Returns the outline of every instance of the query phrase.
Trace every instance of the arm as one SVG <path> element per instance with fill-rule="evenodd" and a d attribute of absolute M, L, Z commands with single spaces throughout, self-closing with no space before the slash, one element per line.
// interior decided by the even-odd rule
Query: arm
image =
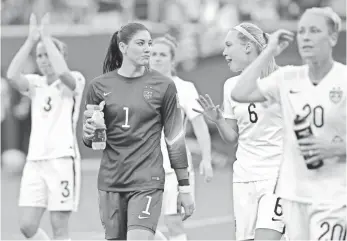
<path fill-rule="evenodd" d="M 200 148 L 202 152 L 202 160 L 205 161 L 211 162 L 212 159 L 211 154 L 211 140 L 209 131 L 206 123 L 203 117 L 203 115 L 199 115 L 194 118 L 191 122 L 194 130 L 195 136 L 197 137 L 197 141 L 199 144 Z"/>
<path fill-rule="evenodd" d="M 235 86 L 231 92 L 231 96 L 234 100 L 242 103 L 253 102 L 262 102 L 266 100 L 266 99 L 262 93 L 259 89 L 257 84 L 257 80 L 261 75 L 262 70 L 267 67 L 268 64 L 273 57 L 273 52 L 267 48 L 266 48 L 240 75 L 238 80 Z"/>
<path fill-rule="evenodd" d="M 59 78 L 70 90 L 74 91 L 76 87 L 76 80 L 75 78 L 69 69 L 63 55 L 59 49 L 57 48 L 52 39 L 50 36 L 42 36 L 42 41 L 46 48 L 47 54 L 52 66 Z"/>
<path fill-rule="evenodd" d="M 87 108 L 88 105 L 98 105 L 103 100 L 98 94 L 98 90 L 95 82 L 93 82 L 89 84 L 89 85 L 86 92 L 86 105 L 83 117 L 83 131 L 82 138 L 84 145 L 90 148 L 92 147 L 92 134 L 91 136 L 88 130 L 87 125 L 91 125 L 91 118 L 93 114 L 93 111 L 88 109 Z"/>
<path fill-rule="evenodd" d="M 162 121 L 164 128 L 164 134 L 171 166 L 174 169 L 180 186 L 188 186 L 189 184 L 188 164 L 186 148 L 185 141 L 185 135 L 183 127 L 182 116 L 181 111 L 178 107 L 177 98 L 177 91 L 174 83 L 172 81 L 168 87 L 165 93 L 161 110 L 162 114 Z"/>
<path fill-rule="evenodd" d="M 236 143 L 238 139 L 238 128 L 236 120 L 230 119 L 226 119 L 222 118 L 217 122 L 216 123 L 217 128 L 223 140 L 228 143 Z"/>
<path fill-rule="evenodd" d="M 23 68 L 27 61 L 31 51 L 35 44 L 35 42 L 28 38 L 23 45 L 16 54 L 12 61 L 11 62 L 9 67 L 7 71 L 7 77 L 9 80 L 10 84 L 16 88 L 19 92 L 27 92 L 29 89 L 29 81 L 24 74 L 23 76 L 22 72 Z"/>

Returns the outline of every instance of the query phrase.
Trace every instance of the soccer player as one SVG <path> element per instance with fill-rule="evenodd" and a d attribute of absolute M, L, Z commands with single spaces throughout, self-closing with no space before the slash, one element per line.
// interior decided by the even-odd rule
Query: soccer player
<path fill-rule="evenodd" d="M 36 17 L 32 14 L 30 18 L 29 36 L 12 61 L 7 72 L 7 76 L 11 83 L 22 93 L 30 97 L 32 101 L 32 128 L 30 138 L 29 150 L 21 181 L 19 203 L 21 208 L 20 221 L 20 230 L 27 239 L 48 240 L 48 236 L 39 226 L 42 215 L 47 208 L 50 212 L 54 239 L 69 240 L 68 223 L 71 211 L 76 211 L 79 197 L 80 167 L 80 156 L 76 139 L 76 127 L 85 80 L 81 73 L 69 69 L 66 62 L 67 50 L 66 45 L 48 34 L 49 16 L 45 15 L 42 19 L 40 29 L 37 25 Z M 21 71 L 30 53 L 36 46 L 36 61 L 42 75 L 31 74 L 23 75 Z"/>
<path fill-rule="evenodd" d="M 121 239 L 136 240 L 153 239 L 156 229 L 161 210 L 165 178 L 160 140 L 163 127 L 171 165 L 175 171 L 179 185 L 179 199 L 185 210 L 185 218 L 191 216 L 195 208 L 190 189 L 187 157 L 181 111 L 177 102 L 177 92 L 174 82 L 169 78 L 154 70 L 148 69 L 152 41 L 150 33 L 144 25 L 137 23 L 129 23 L 113 34 L 104 63 L 103 74 L 91 81 L 86 98 L 87 104 L 97 105 L 105 101 L 104 113 L 107 132 L 107 142 L 101 161 L 98 180 L 100 217 L 105 229 L 106 239 Z M 95 129 L 91 118 L 87 118 L 84 125 L 83 142 L 90 148 Z"/>
<path fill-rule="evenodd" d="M 270 101 L 279 105 L 284 121 L 284 153 L 277 185 L 276 192 L 282 199 L 283 217 L 289 237 L 294 240 L 342 240 L 346 238 L 346 98 L 346 66 L 333 60 L 332 51 L 337 42 L 341 21 L 337 14 L 330 8 L 312 8 L 305 11 L 298 23 L 297 43 L 300 54 L 306 65 L 301 66 L 284 66 L 269 76 L 258 81 L 257 80 L 269 60 L 281 53 L 294 38 L 294 34 L 285 30 L 279 30 L 270 36 L 267 48 L 263 51 L 253 63 L 244 70 L 231 94 L 232 99 L 242 102 L 259 102 Z M 308 118 L 314 136 L 303 137 L 298 140 L 294 131 L 295 127 L 294 120 L 298 118 Z M 322 166 L 315 164 L 321 160 Z M 317 168 L 308 168 L 311 164 Z"/>
<path fill-rule="evenodd" d="M 204 115 L 216 124 L 223 139 L 232 144 L 237 142 L 236 160 L 233 166 L 233 182 L 234 210 L 236 222 L 236 240 L 262 240 L 280 240 L 284 230 L 283 222 L 279 220 L 281 215 L 280 206 L 280 199 L 273 194 L 278 175 L 282 152 L 282 128 L 283 122 L 280 113 L 280 106 L 269 102 L 259 103 L 252 102 L 240 103 L 231 99 L 230 95 L 239 77 L 235 76 L 227 80 L 224 85 L 224 114 L 220 108 L 215 106 L 209 96 L 200 96 L 199 101 L 204 110 Z M 223 55 L 228 63 L 230 70 L 234 72 L 242 72 L 265 48 L 267 44 L 267 35 L 256 25 L 249 23 L 242 23 L 230 30 L 226 37 Z M 273 59 L 269 59 L 264 65 L 260 78 L 264 78 L 279 68 Z"/>
<path fill-rule="evenodd" d="M 193 111 L 193 108 L 197 109 L 201 108 L 197 102 L 198 94 L 194 84 L 183 80 L 176 76 L 174 71 L 175 65 L 175 60 L 177 44 L 176 40 L 171 35 L 164 35 L 166 36 L 154 39 L 151 52 L 150 65 L 151 68 L 156 70 L 173 80 L 177 89 L 179 105 L 182 111 L 182 120 L 185 129 L 188 120 L 191 121 L 193 128 L 202 152 L 202 160 L 200 164 L 200 170 L 205 176 L 205 181 L 210 181 L 213 175 L 213 172 L 211 162 L 211 142 L 208 128 L 203 116 L 198 113 Z M 169 231 L 170 240 L 187 240 L 180 212 L 177 212 L 177 204 L 178 192 L 177 188 L 178 184 L 174 171 L 170 166 L 170 161 L 165 142 L 162 135 L 161 145 L 162 143 L 163 160 L 165 175 L 165 182 L 162 212 L 164 215 L 164 221 Z M 192 161 L 192 157 L 187 146 L 187 151 L 189 167 L 189 178 L 194 198 L 194 188 L 195 176 Z"/>

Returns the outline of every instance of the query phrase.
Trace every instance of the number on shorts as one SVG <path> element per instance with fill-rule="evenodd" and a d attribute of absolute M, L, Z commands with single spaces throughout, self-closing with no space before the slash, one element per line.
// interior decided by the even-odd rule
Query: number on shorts
<path fill-rule="evenodd" d="M 318 240 L 345 240 L 346 238 L 346 230 L 344 226 L 340 224 L 336 223 L 334 225 L 330 225 L 326 220 L 325 222 L 321 223 L 320 227 L 322 228 L 323 233 L 319 236 Z M 330 232 L 330 236 L 329 234 Z M 326 239 L 323 239 L 324 238 Z"/>
<path fill-rule="evenodd" d="M 70 190 L 68 186 L 69 186 L 69 181 L 65 180 L 60 182 L 62 183 L 61 184 L 63 188 L 62 192 L 62 196 L 65 198 L 69 197 L 70 195 Z"/>
<path fill-rule="evenodd" d="M 274 212 L 277 216 L 281 217 L 283 214 L 282 205 L 280 204 L 281 198 L 279 197 L 277 197 L 275 205 Z"/>
<path fill-rule="evenodd" d="M 152 197 L 150 196 L 146 196 L 147 200 L 148 199 L 146 207 L 144 211 L 141 212 L 144 214 L 150 215 L 149 209 Z"/>

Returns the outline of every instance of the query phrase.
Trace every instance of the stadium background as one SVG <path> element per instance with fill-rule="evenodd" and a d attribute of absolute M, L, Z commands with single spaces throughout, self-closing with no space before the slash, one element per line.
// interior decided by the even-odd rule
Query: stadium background
<path fill-rule="evenodd" d="M 223 39 L 228 28 L 243 20 L 255 22 L 267 32 L 283 27 L 295 31 L 296 27 L 295 16 L 283 18 L 277 21 L 249 17 L 238 8 L 238 17 L 232 19 L 228 25 L 222 25 L 216 21 L 207 20 L 195 21 L 187 21 L 181 26 L 176 22 L 172 24 L 164 21 L 159 23 L 150 18 L 149 9 L 143 10 L 144 5 L 138 4 L 133 11 L 138 20 L 145 23 L 152 32 L 154 37 L 167 32 L 174 34 L 180 41 L 182 48 L 178 70 L 178 76 L 194 83 L 200 94 L 209 93 L 215 103 L 222 103 L 222 92 L 224 81 L 233 75 L 221 55 Z M 209 184 L 203 183 L 202 178 L 197 174 L 197 204 L 198 210 L 192 219 L 187 221 L 189 237 L 193 239 L 231 239 L 233 226 L 232 219 L 231 166 L 233 159 L 233 149 L 224 144 L 213 124 L 208 123 L 210 130 L 214 152 L 214 161 L 216 169 L 215 179 Z M 61 24 L 58 20 L 52 28 L 52 34 L 67 43 L 69 50 L 69 57 L 68 61 L 70 69 L 80 71 L 86 78 L 87 82 L 101 74 L 103 61 L 111 35 L 121 24 L 125 20 L 117 17 L 114 21 L 98 22 L 105 25 L 92 25 L 82 21 L 72 25 Z M 71 223 L 72 239 L 102 239 L 102 229 L 98 218 L 96 192 L 96 176 L 98 165 L 99 152 L 92 151 L 79 142 L 83 160 L 83 177 L 82 198 L 80 211 L 72 217 Z M 18 211 L 16 207 L 20 177 L 20 172 L 16 175 L 6 172 L 6 166 L 2 157 L 2 174 L 1 223 L 2 239 L 16 239 L 20 238 L 17 225 Z M 17 121 L 10 109 L 6 119 L 2 124 L 2 154 L 5 150 L 14 149 L 21 149 L 26 152 L 27 146 L 28 127 L 30 123 L 29 116 L 21 121 Z M 1 72 L 3 77 L 10 62 L 16 52 L 24 41 L 27 33 L 27 26 L 19 25 L 10 25 L 12 23 L 2 24 L 1 49 Z M 285 65 L 289 64 L 298 65 L 302 63 L 297 51 L 295 42 L 276 59 L 279 65 Z M 346 34 L 345 29 L 340 35 L 338 44 L 334 50 L 334 57 L 338 62 L 346 63 Z M 187 139 L 193 150 L 195 162 L 200 158 L 192 130 L 189 126 Z M 12 103 L 18 102 L 19 96 L 13 89 Z M 42 222 L 43 227 L 49 229 L 47 214 Z M 78 124 L 78 136 L 80 136 L 82 125 Z M 278 9 L 281 18 L 285 14 Z M 220 1 L 221 6 L 228 1 Z M 129 20 L 129 11 L 125 18 Z M 88 215 L 88 220 L 82 217 Z M 100 1 L 107 2 L 106 6 L 111 1 Z M 231 9 L 230 14 L 236 9 Z M 146 1 L 134 1 L 140 3 Z M 321 3 L 325 1 L 315 1 Z"/>

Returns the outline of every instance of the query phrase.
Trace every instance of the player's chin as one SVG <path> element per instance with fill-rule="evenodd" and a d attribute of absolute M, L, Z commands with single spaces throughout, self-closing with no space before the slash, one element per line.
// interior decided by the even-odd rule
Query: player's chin
<path fill-rule="evenodd" d="M 137 63 L 141 66 L 148 66 L 149 64 L 149 59 L 143 59 L 141 60 Z"/>

